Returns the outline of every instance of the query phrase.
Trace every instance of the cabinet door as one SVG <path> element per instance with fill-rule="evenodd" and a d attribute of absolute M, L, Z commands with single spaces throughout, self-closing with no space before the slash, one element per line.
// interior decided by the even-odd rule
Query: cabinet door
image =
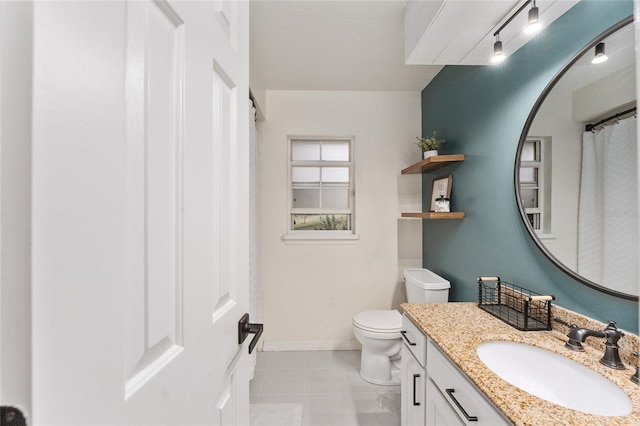
<path fill-rule="evenodd" d="M 401 426 L 414 426 L 418 425 L 423 426 L 425 423 L 425 390 L 426 374 L 424 369 L 413 356 L 407 347 L 403 344 L 402 351 L 402 364 L 401 368 L 402 372 L 401 393 Z"/>
<path fill-rule="evenodd" d="M 480 426 L 489 426 L 506 425 L 510 423 L 472 383 L 449 359 L 430 339 L 427 344 L 427 361 L 428 381 L 433 383 L 446 403 L 457 415 L 459 419 L 464 419 L 464 424 Z"/>
<path fill-rule="evenodd" d="M 454 410 L 440 392 L 430 379 L 427 380 L 426 389 L 427 397 L 425 403 L 426 418 L 425 421 L 425 426 L 453 426 L 464 425 L 464 423 L 457 415 Z"/>

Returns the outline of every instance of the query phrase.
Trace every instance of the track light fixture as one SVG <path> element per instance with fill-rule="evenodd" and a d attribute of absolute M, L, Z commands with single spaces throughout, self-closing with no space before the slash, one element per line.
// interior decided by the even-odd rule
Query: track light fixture
<path fill-rule="evenodd" d="M 595 50 L 595 55 L 591 62 L 593 64 L 598 64 L 606 61 L 608 58 L 605 53 L 605 42 L 601 42 L 596 45 Z"/>
<path fill-rule="evenodd" d="M 540 30 L 542 26 L 539 20 L 539 9 L 536 5 L 535 0 L 532 0 L 532 7 L 528 13 L 528 24 L 525 30 L 526 33 L 531 34 L 535 33 Z"/>
<path fill-rule="evenodd" d="M 496 41 L 494 44 L 494 53 L 491 59 L 491 63 L 497 63 L 503 61 L 505 57 L 502 51 L 502 43 L 499 37 L 500 32 L 517 16 L 530 4 L 533 4 L 528 13 L 528 24 L 525 30 L 526 33 L 531 34 L 538 31 L 543 27 L 539 19 L 539 9 L 536 5 L 535 0 L 526 0 L 496 31 L 494 34 Z"/>
<path fill-rule="evenodd" d="M 502 50 L 502 43 L 500 40 L 499 33 L 496 33 L 496 40 L 494 44 L 494 54 L 490 61 L 493 63 L 497 63 L 502 62 L 505 58 L 505 57 Z"/>

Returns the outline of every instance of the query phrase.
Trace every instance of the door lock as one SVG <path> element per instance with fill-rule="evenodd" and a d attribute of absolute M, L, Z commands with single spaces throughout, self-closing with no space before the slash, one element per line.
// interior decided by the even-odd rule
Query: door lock
<path fill-rule="evenodd" d="M 255 335 L 251 341 L 248 349 L 250 354 L 252 353 L 259 339 L 263 332 L 263 324 L 251 323 L 249 321 L 249 314 L 245 313 L 240 320 L 238 324 L 238 344 L 242 344 L 249 334 L 253 334 Z"/>

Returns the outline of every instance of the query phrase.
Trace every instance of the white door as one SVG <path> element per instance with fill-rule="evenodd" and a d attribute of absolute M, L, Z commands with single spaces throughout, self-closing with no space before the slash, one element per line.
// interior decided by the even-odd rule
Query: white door
<path fill-rule="evenodd" d="M 32 424 L 119 424 L 206 425 L 248 424 L 247 344 L 238 344 L 238 321 L 248 309 L 248 1 L 136 1 L 36 2 L 34 8 L 34 30 L 32 252 L 33 383 Z"/>

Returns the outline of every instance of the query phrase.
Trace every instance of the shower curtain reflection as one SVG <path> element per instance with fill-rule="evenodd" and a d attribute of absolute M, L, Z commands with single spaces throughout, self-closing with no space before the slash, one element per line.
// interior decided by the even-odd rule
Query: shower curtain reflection
<path fill-rule="evenodd" d="M 636 117 L 630 117 L 596 131 L 583 133 L 582 172 L 581 176 L 578 227 L 578 273 L 594 282 L 601 283 L 606 287 L 625 293 L 636 294 L 640 277 L 638 263 L 639 238 L 638 227 L 638 177 L 636 123 Z"/>

